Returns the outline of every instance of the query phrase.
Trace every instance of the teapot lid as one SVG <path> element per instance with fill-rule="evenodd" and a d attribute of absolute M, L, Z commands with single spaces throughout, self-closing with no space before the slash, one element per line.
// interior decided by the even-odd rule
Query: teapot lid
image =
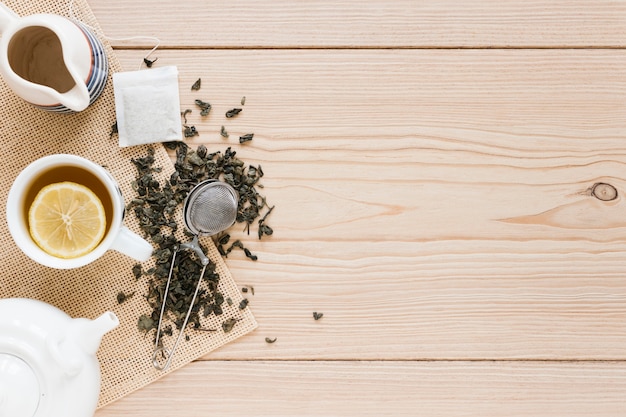
<path fill-rule="evenodd" d="M 0 416 L 23 417 L 32 417 L 36 412 L 39 405 L 40 395 L 40 388 L 38 380 L 34 371 L 26 362 L 14 355 L 5 353 L 0 353 Z"/>

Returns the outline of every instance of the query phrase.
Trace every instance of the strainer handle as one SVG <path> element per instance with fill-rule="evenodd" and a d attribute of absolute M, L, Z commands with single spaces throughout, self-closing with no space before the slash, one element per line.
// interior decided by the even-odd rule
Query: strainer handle
<path fill-rule="evenodd" d="M 209 264 L 209 260 L 202 250 L 199 244 L 197 235 L 195 235 L 191 241 L 187 243 L 180 244 L 180 249 L 188 249 L 193 251 L 201 262 L 205 266 Z"/>
<path fill-rule="evenodd" d="M 137 234 L 129 230 L 126 226 L 121 226 L 117 235 L 112 244 L 111 248 L 136 260 L 142 262 L 148 260 L 152 254 L 153 250 L 153 246 Z"/>

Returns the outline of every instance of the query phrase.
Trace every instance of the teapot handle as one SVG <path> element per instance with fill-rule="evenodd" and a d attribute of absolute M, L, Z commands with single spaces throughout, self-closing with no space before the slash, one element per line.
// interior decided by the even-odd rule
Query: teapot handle
<path fill-rule="evenodd" d="M 0 32 L 4 32 L 8 26 L 19 19 L 19 16 L 5 5 L 2 3 L 0 3 Z"/>
<path fill-rule="evenodd" d="M 48 351 L 52 357 L 55 363 L 62 368 L 62 369 L 68 376 L 72 376 L 77 374 L 81 371 L 82 367 L 82 362 L 79 360 L 66 357 L 67 355 L 64 356 L 61 352 L 60 346 L 63 342 L 63 340 L 59 340 L 57 337 L 50 335 L 46 339 L 46 346 Z"/>

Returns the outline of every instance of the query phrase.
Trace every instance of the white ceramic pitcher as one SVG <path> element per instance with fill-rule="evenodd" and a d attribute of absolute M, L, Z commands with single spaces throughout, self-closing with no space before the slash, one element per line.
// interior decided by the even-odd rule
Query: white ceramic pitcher
<path fill-rule="evenodd" d="M 4 4 L 0 3 L 0 73 L 6 83 L 17 96 L 44 110 L 56 112 L 78 112 L 84 110 L 100 96 L 106 84 L 108 73 L 108 63 L 106 54 L 100 41 L 85 25 L 58 15 L 50 14 L 34 14 L 21 18 Z"/>

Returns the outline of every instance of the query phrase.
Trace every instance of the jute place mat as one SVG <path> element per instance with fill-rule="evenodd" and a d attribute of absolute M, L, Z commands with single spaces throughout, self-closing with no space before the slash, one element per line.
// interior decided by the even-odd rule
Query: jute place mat
<path fill-rule="evenodd" d="M 26 165 L 42 156 L 58 153 L 71 153 L 85 157 L 106 167 L 118 181 L 127 202 L 133 197 L 131 182 L 137 174 L 131 158 L 146 156 L 146 147 L 119 148 L 115 137 L 110 137 L 111 128 L 115 120 L 113 87 L 110 75 L 106 89 L 101 97 L 87 110 L 78 114 L 66 115 L 46 113 L 22 101 L 0 79 L 0 141 L 2 160 L 0 167 L 0 212 L 2 216 L 0 223 L 0 266 L 0 298 L 21 297 L 36 299 L 52 304 L 73 317 L 95 318 L 107 310 L 115 312 L 120 320 L 120 326 L 104 336 L 98 353 L 102 374 L 99 408 L 142 387 L 254 329 L 258 325 L 249 309 L 238 310 L 242 295 L 210 238 L 201 241 L 208 249 L 208 255 L 220 276 L 219 292 L 234 301 L 233 306 L 224 308 L 224 319 L 210 315 L 205 327 L 218 329 L 214 332 L 188 332 L 190 339 L 181 342 L 171 366 L 166 372 L 158 371 L 152 367 L 153 333 L 146 335 L 137 329 L 139 315 L 152 313 L 143 295 L 147 293 L 147 284 L 144 279 L 136 280 L 132 272 L 135 261 L 111 250 L 91 265 L 73 270 L 56 270 L 38 265 L 25 256 L 14 243 L 8 231 L 5 217 L 6 197 L 13 180 Z M 21 16 L 37 13 L 51 13 L 69 16 L 69 1 L 47 0 L 4 0 L 5 4 Z M 108 54 L 111 72 L 121 71 L 121 67 L 109 44 L 102 36 L 96 20 L 85 0 L 74 0 L 73 15 L 90 26 L 97 28 Z M 175 168 L 163 146 L 155 145 L 155 165 L 163 168 L 163 178 L 168 178 Z M 223 333 L 221 324 L 228 313 L 239 319 L 231 332 Z M 125 223 L 130 229 L 139 232 L 134 214 L 128 213 Z M 120 305 L 116 297 L 119 291 L 137 294 Z M 165 341 L 170 348 L 174 341 L 172 338 Z"/>

